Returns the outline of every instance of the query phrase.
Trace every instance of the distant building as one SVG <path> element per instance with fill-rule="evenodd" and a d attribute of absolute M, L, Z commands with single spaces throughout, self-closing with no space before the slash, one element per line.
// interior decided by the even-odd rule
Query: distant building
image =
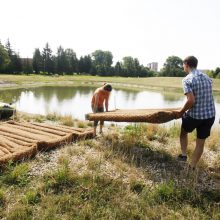
<path fill-rule="evenodd" d="M 152 70 L 156 72 L 158 71 L 158 63 L 156 62 L 150 62 L 152 63 L 148 63 L 147 66 L 150 70 Z"/>
<path fill-rule="evenodd" d="M 32 66 L 33 63 L 33 59 L 31 58 L 20 58 L 22 65 L 23 66 L 28 65 Z"/>

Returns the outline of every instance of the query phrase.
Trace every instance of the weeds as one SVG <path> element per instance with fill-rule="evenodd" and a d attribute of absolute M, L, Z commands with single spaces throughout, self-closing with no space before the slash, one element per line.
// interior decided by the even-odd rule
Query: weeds
<path fill-rule="evenodd" d="M 10 210 L 8 215 L 7 218 L 9 220 L 30 220 L 32 219 L 32 215 L 33 211 L 30 207 L 23 205 L 20 204 L 20 205 L 15 206 L 14 208 Z"/>
<path fill-rule="evenodd" d="M 68 126 L 74 126 L 74 120 L 71 115 L 67 115 L 62 117 L 61 116 L 61 120 L 60 118 L 62 124 Z"/>
<path fill-rule="evenodd" d="M 22 203 L 31 204 L 33 205 L 39 203 L 41 200 L 41 194 L 35 190 L 30 190 L 26 192 L 22 201 L 24 202 Z"/>
<path fill-rule="evenodd" d="M 46 119 L 52 121 L 59 121 L 61 118 L 61 116 L 56 113 L 49 113 L 48 115 L 47 113 Z"/>
<path fill-rule="evenodd" d="M 4 192 L 0 187 L 0 207 L 3 207 L 6 203 L 6 197 Z"/>
<path fill-rule="evenodd" d="M 24 186 L 29 182 L 28 173 L 29 169 L 28 164 L 24 163 L 23 164 L 19 164 L 14 167 L 12 167 L 14 166 L 9 164 L 6 171 L 4 176 L 2 178 L 3 183 L 9 184 L 12 185 L 12 184 L 20 186 Z"/>
<path fill-rule="evenodd" d="M 52 172 L 44 176 L 44 181 L 45 185 L 44 188 L 46 192 L 50 190 L 50 189 L 56 193 L 60 193 L 64 191 L 66 189 L 73 186 L 74 184 L 75 179 L 73 174 L 70 171 L 69 165 L 67 163 L 63 165 L 57 170 L 58 171 Z"/>
<path fill-rule="evenodd" d="M 86 124 L 83 122 L 79 121 L 77 124 L 78 128 L 86 128 Z"/>

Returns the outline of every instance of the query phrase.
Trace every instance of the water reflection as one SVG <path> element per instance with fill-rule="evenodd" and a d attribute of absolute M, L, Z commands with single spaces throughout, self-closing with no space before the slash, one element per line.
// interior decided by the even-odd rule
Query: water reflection
<path fill-rule="evenodd" d="M 7 103 L 15 102 L 20 99 L 21 94 L 23 90 L 24 89 L 17 89 L 15 90 L 11 89 L 13 90 L 0 91 L 0 101 Z"/>
<path fill-rule="evenodd" d="M 44 87 L 25 89 L 8 90 L 0 92 L 0 101 L 7 102 L 15 102 L 16 107 L 18 110 L 30 113 L 41 114 L 45 115 L 54 112 L 63 115 L 71 115 L 75 118 L 82 119 L 83 121 L 85 114 L 91 111 L 90 103 L 94 88 L 88 87 L 61 87 Z M 171 108 L 180 107 L 183 105 L 185 98 L 183 94 L 179 93 L 169 93 L 150 91 L 142 91 L 140 92 L 128 90 L 120 90 L 114 89 L 111 94 L 109 104 L 109 109 L 112 110 L 117 108 L 120 109 L 127 109 L 150 108 Z M 220 102 L 215 95 L 215 99 L 217 114 L 217 118 L 220 118 Z M 217 119 L 216 122 L 217 125 Z"/>

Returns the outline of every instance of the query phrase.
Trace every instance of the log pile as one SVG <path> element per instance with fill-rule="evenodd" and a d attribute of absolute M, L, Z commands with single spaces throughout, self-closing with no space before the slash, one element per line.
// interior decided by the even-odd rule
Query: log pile
<path fill-rule="evenodd" d="M 0 123 L 0 164 L 6 163 L 7 161 L 12 160 L 14 161 L 33 156 L 39 151 L 50 149 L 61 145 L 66 144 L 79 139 L 85 138 L 92 137 L 93 133 L 93 129 L 86 129 L 57 125 L 56 126 L 42 123 L 35 123 L 21 122 L 9 121 L 7 122 Z"/>

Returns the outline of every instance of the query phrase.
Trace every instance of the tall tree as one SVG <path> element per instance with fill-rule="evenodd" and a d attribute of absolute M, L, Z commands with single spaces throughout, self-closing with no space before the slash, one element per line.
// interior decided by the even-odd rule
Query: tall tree
<path fill-rule="evenodd" d="M 7 65 L 6 70 L 7 73 L 20 73 L 22 70 L 22 66 L 20 58 L 18 53 L 15 53 L 12 48 L 9 39 L 8 39 L 6 43 L 6 46 L 5 47 L 7 52 L 10 59 L 10 63 Z"/>
<path fill-rule="evenodd" d="M 167 58 L 162 70 L 160 74 L 160 75 L 165 76 L 178 77 L 185 76 L 183 69 L 183 63 L 182 59 L 176 56 L 171 56 Z"/>
<path fill-rule="evenodd" d="M 90 55 L 88 55 L 84 57 L 84 71 L 87 73 L 91 73 L 92 69 L 92 60 Z"/>
<path fill-rule="evenodd" d="M 4 72 L 4 71 L 6 67 L 10 62 L 10 59 L 8 54 L 6 50 L 2 44 L 0 42 L 0 72 Z"/>
<path fill-rule="evenodd" d="M 22 68 L 24 73 L 29 74 L 33 73 L 33 70 L 32 59 L 28 58 L 22 59 L 23 63 L 22 64 Z"/>
<path fill-rule="evenodd" d="M 43 62 L 43 58 L 39 49 L 40 48 L 36 48 L 33 55 L 33 62 L 32 66 L 33 64 L 33 69 L 36 74 L 37 74 L 41 73 L 39 72 L 42 71 L 44 70 L 43 65 L 44 67 Z"/>
<path fill-rule="evenodd" d="M 88 56 L 81 56 L 78 64 L 80 74 L 81 73 L 94 74 L 94 68 L 93 70 L 92 60 L 90 55 L 86 55 Z"/>
<path fill-rule="evenodd" d="M 65 72 L 68 74 L 72 73 L 76 73 L 78 70 L 78 60 L 76 56 L 76 54 L 72 49 L 68 48 L 65 51 L 66 65 Z"/>
<path fill-rule="evenodd" d="M 67 65 L 66 55 L 64 50 L 63 47 L 59 46 L 57 50 L 56 65 L 56 72 L 60 73 L 64 73 L 65 71 L 65 69 Z"/>
<path fill-rule="evenodd" d="M 122 76 L 123 72 L 122 68 L 122 64 L 118 61 L 119 62 L 116 62 L 114 69 L 114 71 L 115 75 L 120 76 Z"/>
<path fill-rule="evenodd" d="M 5 46 L 5 47 L 7 51 L 9 56 L 12 56 L 13 55 L 13 51 L 11 47 L 11 44 L 8 38 Z"/>
<path fill-rule="evenodd" d="M 43 48 L 42 56 L 43 60 L 43 71 L 49 73 L 53 73 L 54 71 L 55 66 L 54 59 L 52 57 L 52 51 L 48 43 L 46 43 L 45 48 Z"/>
<path fill-rule="evenodd" d="M 133 57 L 129 56 L 125 57 L 123 57 L 123 60 L 122 65 L 124 70 L 125 76 L 133 76 L 135 71 L 134 61 Z"/>
<path fill-rule="evenodd" d="M 113 56 L 111 52 L 109 51 L 96 50 L 96 51 L 92 53 L 93 63 L 93 64 L 96 69 L 98 74 L 101 75 L 107 75 L 110 70 L 111 70 L 111 66 L 113 62 Z"/>

